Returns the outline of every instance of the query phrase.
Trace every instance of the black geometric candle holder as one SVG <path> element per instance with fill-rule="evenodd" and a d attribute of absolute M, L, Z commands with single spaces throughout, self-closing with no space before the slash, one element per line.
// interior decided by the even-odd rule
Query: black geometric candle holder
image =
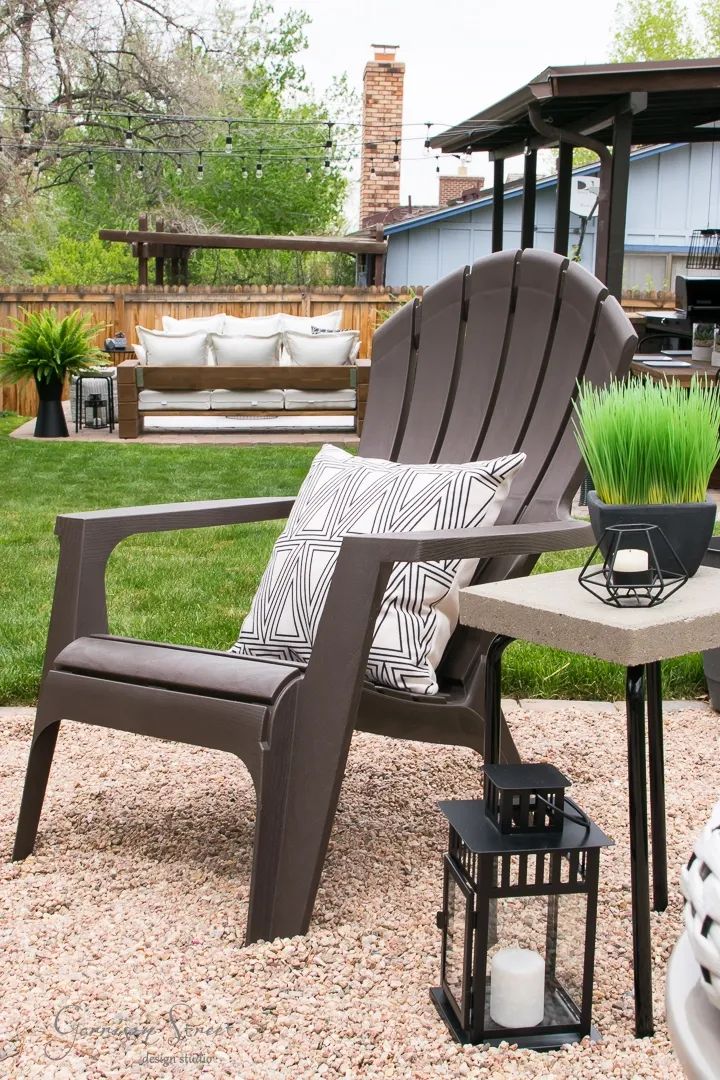
<path fill-rule="evenodd" d="M 606 529 L 581 571 L 578 579 L 581 586 L 605 604 L 618 607 L 647 607 L 659 605 L 689 581 L 687 571 L 660 526 L 640 523 L 620 526 L 611 526 Z M 602 564 L 594 564 L 593 560 L 601 550 L 606 553 Z"/>

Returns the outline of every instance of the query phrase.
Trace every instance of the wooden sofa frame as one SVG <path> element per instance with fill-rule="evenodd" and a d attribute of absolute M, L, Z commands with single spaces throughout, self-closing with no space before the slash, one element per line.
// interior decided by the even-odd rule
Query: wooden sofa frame
<path fill-rule="evenodd" d="M 368 363 L 328 367 L 268 366 L 146 366 L 136 359 L 127 359 L 117 367 L 118 411 L 118 429 L 120 439 L 133 439 L 142 434 L 144 417 L 149 415 L 212 416 L 207 410 L 179 409 L 139 410 L 139 395 L 141 390 L 187 391 L 220 389 L 240 391 L 287 389 L 329 391 L 352 388 L 356 390 L 356 405 L 354 409 L 332 409 L 332 415 L 354 416 L 354 431 L 361 434 L 366 405 L 370 369 Z M 285 410 L 261 408 L 249 410 L 231 409 L 216 410 L 217 415 L 250 417 L 318 415 L 318 408 Z"/>

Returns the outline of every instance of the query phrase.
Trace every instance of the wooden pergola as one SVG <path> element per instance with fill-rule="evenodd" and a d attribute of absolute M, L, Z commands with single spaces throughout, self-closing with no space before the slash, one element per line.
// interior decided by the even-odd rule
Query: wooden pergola
<path fill-rule="evenodd" d="M 138 285 L 148 286 L 149 260 L 155 260 L 155 284 L 187 285 L 189 278 L 188 262 L 191 251 L 196 249 L 273 250 L 340 252 L 354 255 L 367 285 L 379 285 L 383 283 L 385 258 L 387 247 L 381 225 L 373 237 L 323 236 L 286 236 L 244 235 L 182 232 L 176 224 L 166 227 L 162 219 L 157 219 L 154 230 L 148 227 L 148 215 L 140 215 L 138 230 L 123 230 L 101 229 L 98 235 L 103 240 L 130 244 L 132 252 L 138 261 Z"/>
<path fill-rule="evenodd" d="M 568 253 L 573 147 L 588 147 L 600 157 L 600 186 L 597 227 L 595 273 L 616 297 L 621 297 L 630 155 L 631 146 L 680 142 L 712 142 L 720 140 L 720 127 L 713 126 L 720 118 L 720 58 L 548 68 L 516 92 L 430 140 L 433 146 L 449 153 L 488 151 L 494 164 L 493 189 L 492 251 L 503 249 L 504 160 L 524 154 L 524 169 L 521 247 L 533 247 L 538 149 L 559 146 L 554 243 L 555 253 Z"/>

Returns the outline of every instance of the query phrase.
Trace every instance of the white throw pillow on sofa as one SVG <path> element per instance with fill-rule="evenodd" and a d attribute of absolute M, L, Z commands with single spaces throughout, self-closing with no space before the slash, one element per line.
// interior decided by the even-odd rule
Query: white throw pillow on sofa
<path fill-rule="evenodd" d="M 309 316 L 299 316 L 287 314 L 281 314 L 282 325 L 281 329 L 285 331 L 311 333 L 313 326 L 331 330 L 340 330 L 343 312 L 339 309 L 328 313 Z"/>
<path fill-rule="evenodd" d="M 278 364 L 283 334 L 277 333 L 268 336 L 254 335 L 223 335 L 209 334 L 209 341 L 217 366 L 269 366 Z"/>
<path fill-rule="evenodd" d="M 284 531 L 278 539 L 238 639 L 230 651 L 240 656 L 308 662 L 343 537 L 347 535 L 435 530 L 469 529 L 493 524 L 525 455 L 518 453 L 488 461 L 463 464 L 407 465 L 381 460 L 356 457 L 330 444 L 319 451 L 296 499 Z M 470 582 L 478 560 L 456 560 L 394 565 L 376 624 L 367 672 L 375 683 L 415 693 L 432 694 L 438 692 L 436 669 L 458 620 L 458 589 Z"/>
<path fill-rule="evenodd" d="M 204 331 L 187 334 L 169 334 L 163 331 L 157 331 L 138 326 L 136 330 L 146 355 L 145 363 L 149 366 L 205 366 L 207 362 L 208 346 L 208 336 Z"/>
<path fill-rule="evenodd" d="M 315 336 L 346 332 L 348 331 L 341 331 L 331 330 L 313 325 L 311 328 L 311 334 Z M 359 331 L 357 334 L 356 340 L 350 354 L 349 360 L 352 362 L 358 358 L 361 344 Z"/>
<path fill-rule="evenodd" d="M 224 312 L 209 316 L 203 316 L 184 319 L 177 319 L 171 316 L 163 315 L 162 320 L 162 327 L 165 332 L 171 334 L 187 334 L 201 331 L 220 334 L 224 333 L 226 317 Z"/>
<path fill-rule="evenodd" d="M 281 315 L 279 313 L 266 316 L 240 317 L 226 315 L 224 329 L 220 332 L 228 336 L 247 335 L 254 335 L 263 336 L 281 333 L 283 329 Z"/>
<path fill-rule="evenodd" d="M 283 338 L 285 351 L 292 365 L 309 366 L 339 366 L 349 363 L 359 341 L 359 332 L 351 330 L 322 334 L 291 332 L 285 332 Z"/>

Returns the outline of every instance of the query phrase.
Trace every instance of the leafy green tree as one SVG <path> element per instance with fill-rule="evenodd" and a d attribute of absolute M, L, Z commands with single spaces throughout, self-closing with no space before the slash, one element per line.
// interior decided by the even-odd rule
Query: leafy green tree
<path fill-rule="evenodd" d="M 699 36 L 694 33 L 687 5 L 680 0 L 621 0 L 616 9 L 615 17 L 616 23 L 611 58 L 614 62 L 630 62 L 648 60 L 669 60 L 714 55 L 720 42 L 720 3 L 716 0 L 705 0 L 698 9 L 704 33 Z"/>

